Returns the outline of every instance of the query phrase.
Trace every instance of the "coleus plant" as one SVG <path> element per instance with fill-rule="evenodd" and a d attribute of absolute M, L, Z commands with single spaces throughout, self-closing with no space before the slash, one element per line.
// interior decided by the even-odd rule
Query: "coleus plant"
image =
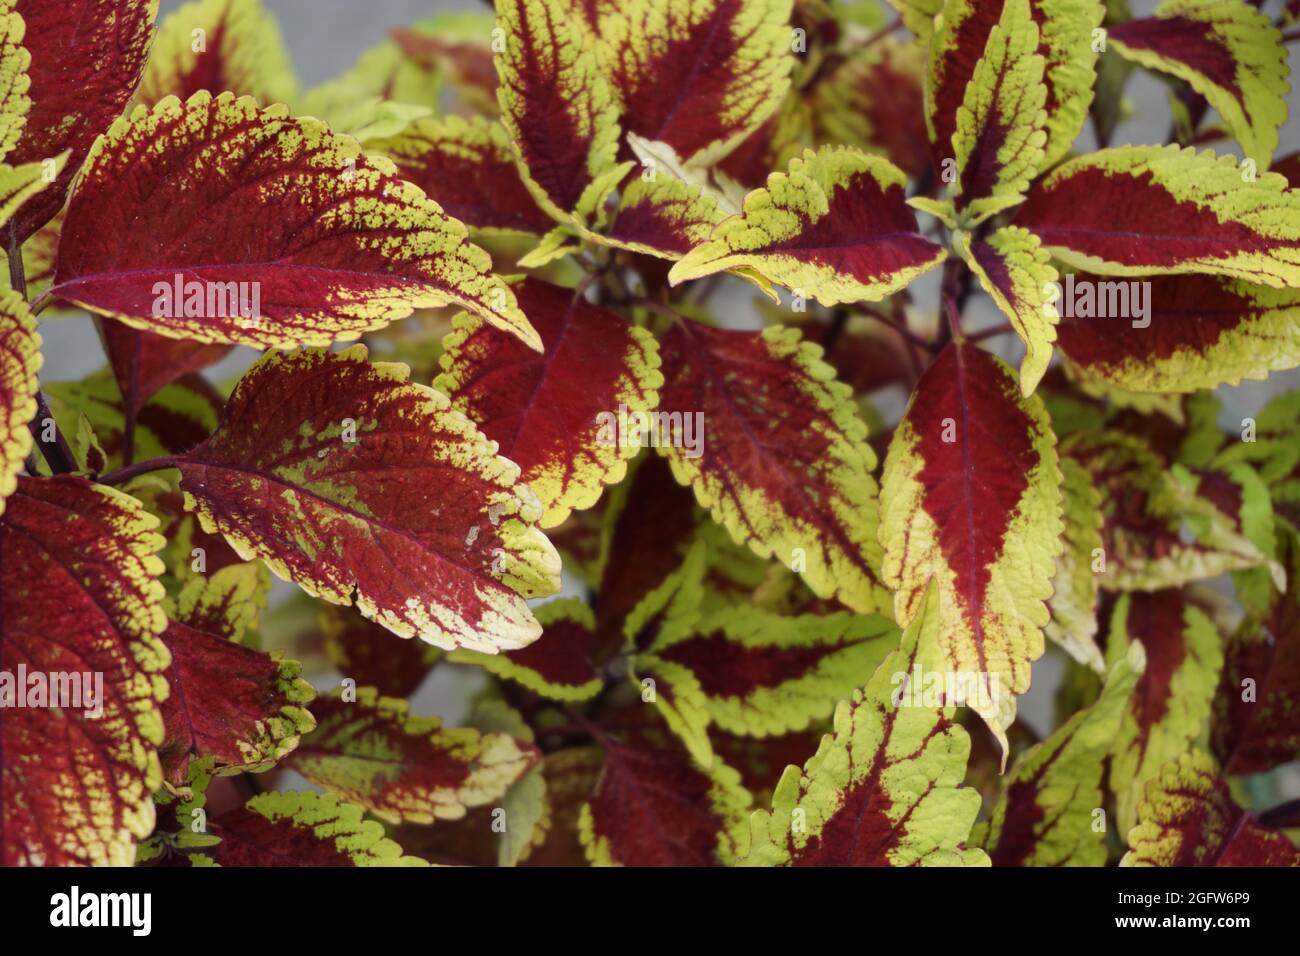
<path fill-rule="evenodd" d="M 1271 771 L 1300 757 L 1300 392 L 1225 430 L 1214 390 L 1300 364 L 1300 159 L 1275 156 L 1289 92 L 1285 41 L 1296 39 L 1297 4 L 1172 0 L 1136 16 L 1122 0 L 633 0 L 497 0 L 494 12 L 440 16 L 396 32 L 337 79 L 302 92 L 274 20 L 257 0 L 198 0 L 155 24 L 157 0 L 0 0 L 0 198 L 11 279 L 0 306 L 0 854 L 4 864 L 226 865 L 1297 865 L 1295 806 Z M 42 382 L 38 313 L 93 315 L 108 361 L 81 382 Z M 1170 143 L 1109 145 L 1131 109 L 1125 83 L 1139 69 L 1169 84 Z M 478 680 L 463 727 L 413 713 L 409 699 L 434 672 Z M 1046 654 L 1064 663 L 1051 726 L 1017 720 L 1017 703 Z M 233 384 L 211 370 L 241 344 L 264 352 Z M 980 323 L 981 297 L 1003 318 Z"/>

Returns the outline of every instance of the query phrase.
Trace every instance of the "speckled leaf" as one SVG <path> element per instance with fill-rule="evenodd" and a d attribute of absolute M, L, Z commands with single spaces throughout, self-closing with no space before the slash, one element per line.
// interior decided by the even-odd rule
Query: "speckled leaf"
<path fill-rule="evenodd" d="M 355 702 L 336 696 L 319 698 L 311 707 L 318 723 L 287 762 L 310 781 L 390 822 L 432 823 L 437 819 L 461 818 L 468 809 L 496 800 L 538 760 L 536 749 L 505 734 L 483 734 L 471 728 L 444 728 L 439 718 L 410 715 L 404 701 L 379 696 L 372 688 L 357 688 Z"/>
<path fill-rule="evenodd" d="M 914 213 L 905 204 L 906 175 L 884 158 L 842 148 L 824 148 L 791 160 L 787 172 L 773 172 L 765 187 L 746 195 L 742 215 L 731 217 L 715 228 L 710 239 L 697 247 L 673 267 L 668 277 L 674 284 L 724 271 L 749 270 L 825 305 L 878 300 L 902 288 L 946 258 L 945 250 L 920 236 Z"/>
<path fill-rule="evenodd" d="M 1201 751 L 1193 751 L 1166 765 L 1149 785 L 1139 809 L 1139 824 L 1126 835 L 1130 850 L 1121 861 L 1120 866 L 1190 867 L 1195 866 L 1234 867 L 1300 867 L 1300 852 L 1283 832 L 1266 828 L 1233 800 L 1227 785 L 1218 777 L 1213 760 Z"/>
<path fill-rule="evenodd" d="M 1095 830 L 1094 810 L 1103 806 L 1102 779 L 1103 767 L 1131 695 L 1146 665 L 1141 643 L 1135 641 L 1109 671 L 1099 699 L 1088 708 L 1078 711 L 1046 740 L 1025 751 L 1008 777 L 988 822 L 979 824 L 979 840 L 995 866 L 1103 866 L 1107 860 L 1106 829 Z"/>
<path fill-rule="evenodd" d="M 1238 167 L 1235 158 L 1171 146 L 1124 146 L 1098 151 L 1067 161 L 1039 182 L 1017 214 L 1016 223 L 1034 232 L 1058 259 L 1075 268 L 1110 275 L 1133 275 L 1201 273 L 1228 276 L 1277 288 L 1300 285 L 1300 191 L 1287 190 L 1287 181 L 1279 174 L 1261 173 L 1253 177 Z"/>
<path fill-rule="evenodd" d="M 6 161 L 15 166 L 41 162 L 67 152 L 69 156 L 56 180 L 28 201 L 10 226 L 10 242 L 21 243 L 47 223 L 62 207 L 74 174 L 81 167 L 97 136 L 106 131 L 128 103 L 142 74 L 152 41 L 158 0 L 65 0 L 56 4 L 43 0 L 18 0 L 16 11 L 25 21 L 24 45 L 32 57 L 29 66 L 31 108 L 22 135 Z"/>
<path fill-rule="evenodd" d="M 615 162 L 620 133 L 619 110 L 611 86 L 599 67 L 589 27 L 581 23 L 572 0 L 495 0 L 498 27 L 504 31 L 504 51 L 495 56 L 500 82 L 498 90 L 502 121 L 511 137 L 522 177 L 539 205 L 561 223 L 587 220 L 622 178 L 628 168 Z"/>
<path fill-rule="evenodd" d="M 293 102 L 297 95 L 296 73 L 274 16 L 267 11 L 262 0 L 196 0 L 173 11 L 162 22 L 137 93 L 137 100 L 149 106 L 172 94 L 184 101 L 202 89 L 214 95 L 227 91 L 252 97 L 262 103 Z M 201 39 L 202 50 L 195 50 Z"/>
<path fill-rule="evenodd" d="M 913 865 L 988 866 L 983 850 L 963 847 L 980 806 L 979 792 L 961 786 L 971 744 L 965 731 L 951 721 L 952 713 L 912 699 L 921 689 L 910 687 L 920 644 L 933 640 L 940 624 L 938 587 L 930 586 L 918 614 L 903 635 L 901 647 L 884 659 L 864 687 L 836 707 L 833 730 L 802 768 L 788 766 L 773 795 L 771 811 L 757 810 L 750 820 L 751 845 L 743 864 L 754 866 L 909 866 Z"/>
<path fill-rule="evenodd" d="M 291 118 L 282 104 L 260 109 L 252 98 L 198 92 L 184 104 L 173 97 L 119 119 L 93 149 L 78 181 L 63 224 L 52 295 L 137 328 L 202 342 L 284 347 L 352 339 L 421 308 L 458 303 L 539 349 L 540 342 L 503 282 L 489 274 L 490 257 L 468 241 L 466 229 L 414 186 L 401 180 L 390 161 L 364 155 L 356 141 L 333 133 L 319 119 Z M 105 244 L 99 238 L 110 233 L 127 239 Z"/>
<path fill-rule="evenodd" d="M 0 516 L 4 513 L 6 499 L 15 489 L 18 475 L 33 445 L 32 436 L 28 426 L 37 413 L 38 372 L 42 363 L 40 348 L 41 341 L 35 320 L 30 314 L 24 301 L 16 292 L 7 289 L 0 292 Z"/>
<path fill-rule="evenodd" d="M 603 233 L 589 237 L 599 243 L 667 259 L 680 259 L 696 246 L 706 241 L 714 228 L 728 216 L 716 198 L 700 186 L 675 177 L 669 173 L 656 170 L 650 180 L 639 176 L 625 186 L 620 195 L 619 203 Z"/>
<path fill-rule="evenodd" d="M 1223 664 L 1222 642 L 1214 622 L 1179 589 L 1120 595 L 1111 621 L 1108 660 L 1112 665 L 1125 654 L 1130 643 L 1141 642 L 1148 662 L 1113 741 L 1110 786 L 1115 794 L 1118 824 L 1125 833 L 1132 824 L 1143 788 L 1167 762 L 1175 759 L 1203 734 Z"/>
<path fill-rule="evenodd" d="M 523 479 L 544 504 L 541 527 L 558 526 L 574 511 L 594 506 L 606 485 L 619 483 L 626 472 L 626 462 L 641 448 L 642 435 L 629 424 L 657 408 L 662 379 L 658 344 L 649 331 L 632 325 L 615 312 L 590 304 L 575 291 L 528 278 L 515 291 L 543 339 L 545 354 L 535 353 L 471 315 L 457 316 L 451 333 L 444 339 L 443 370 L 433 386 L 451 398 L 452 407 L 466 414 L 521 470 Z"/>
<path fill-rule="evenodd" d="M 950 345 L 924 373 L 891 443 L 882 478 L 880 539 L 884 548 L 883 579 L 894 590 L 894 615 L 903 626 L 915 619 L 930 582 L 938 581 L 939 646 L 924 651 L 937 653 L 944 670 L 972 676 L 980 688 L 969 703 L 985 720 L 1006 749 L 1005 730 L 1015 715 L 1015 697 L 1029 688 L 1030 665 L 1041 656 L 1056 559 L 1062 548 L 1061 477 L 1050 420 L 1039 396 L 1022 397 L 1011 369 L 991 354 L 965 343 Z"/>
<path fill-rule="evenodd" d="M 559 588 L 559 556 L 534 525 L 543 509 L 519 479 L 519 470 L 438 392 L 408 382 L 406 366 L 367 362 L 364 346 L 339 352 L 268 353 L 238 384 L 212 437 L 178 461 L 187 509 L 196 511 L 205 531 L 219 530 L 244 558 L 259 557 L 279 576 L 334 604 L 356 603 L 364 614 L 401 636 L 416 636 L 446 649 L 462 645 L 487 652 L 524 646 L 541 633 L 524 600 L 552 593 Z"/>
<path fill-rule="evenodd" d="M 834 597 L 852 609 L 866 614 L 887 606 L 888 599 L 877 579 L 881 551 L 876 540 L 877 514 L 874 453 L 867 442 L 867 428 L 852 407 L 849 388 L 836 380 L 818 345 L 802 341 L 793 327 L 772 327 L 762 332 L 719 330 L 679 320 L 662 339 L 664 383 L 660 404 L 672 427 L 661 427 L 659 451 L 668 457 L 677 481 L 693 486 L 698 500 L 740 542 L 762 557 L 772 556 L 803 573 L 807 585 L 820 597 Z"/>
<path fill-rule="evenodd" d="M 1267 14 L 1248 3 L 1213 0 L 1165 0 L 1152 16 L 1112 26 L 1107 33 L 1107 45 L 1122 57 L 1187 82 L 1221 116 L 1245 153 L 1266 168 L 1278 143 L 1278 129 L 1286 121 L 1289 67 L 1282 37 Z"/>
<path fill-rule="evenodd" d="M 0 687 L 6 710 L 0 729 L 3 763 L 0 769 L 0 860 L 5 865 L 131 865 L 136 841 L 148 837 L 156 821 L 151 793 L 162 784 L 157 748 L 164 729 L 158 705 L 168 694 L 162 674 L 169 656 L 159 637 L 165 626 L 159 571 L 157 522 L 135 500 L 118 491 L 66 475 L 48 479 L 20 478 L 0 523 L 0 670 L 7 678 Z M 49 710 L 51 693 L 68 693 L 65 704 Z M 38 672 L 46 675 L 43 693 L 31 680 Z M 25 707 L 13 707 L 15 692 L 27 694 Z M 27 686 L 14 686 L 25 671 Z"/>
<path fill-rule="evenodd" d="M 378 822 L 364 819 L 364 810 L 330 795 L 309 792 L 267 792 L 252 797 L 245 805 L 225 813 L 210 822 L 211 832 L 222 840 L 211 851 L 216 862 L 226 867 L 325 867 L 426 866 L 423 860 L 403 855 L 399 845 L 384 836 L 384 827 Z"/>

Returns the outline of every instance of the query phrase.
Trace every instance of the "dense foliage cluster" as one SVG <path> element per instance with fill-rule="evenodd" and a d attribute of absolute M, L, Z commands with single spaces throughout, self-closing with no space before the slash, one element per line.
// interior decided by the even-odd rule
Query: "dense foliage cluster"
<path fill-rule="evenodd" d="M 275 21 L 259 0 L 197 0 L 156 23 L 157 0 L 0 0 L 0 204 L 11 282 L 0 294 L 0 851 L 3 865 L 1297 865 L 1299 812 L 1276 770 L 1300 756 L 1300 392 L 1283 393 L 1251 419 L 1225 422 L 1214 389 L 1300 365 L 1300 158 L 1276 156 L 1290 92 L 1287 58 L 1300 3 L 1172 0 L 1136 14 L 1121 0 L 502 0 L 491 11 L 439 16 L 394 33 L 334 81 L 302 91 Z M 41 381 L 39 315 L 92 314 L 107 364 L 79 382 Z M 1169 85 L 1170 142 L 1114 146 L 1132 112 L 1126 84 L 1140 71 Z M 473 688 L 463 727 L 416 713 L 407 699 L 442 674 Z M 1048 656 L 1062 671 L 1049 725 L 1017 719 L 1017 705 Z M 232 383 L 213 371 L 240 345 L 263 353 Z"/>

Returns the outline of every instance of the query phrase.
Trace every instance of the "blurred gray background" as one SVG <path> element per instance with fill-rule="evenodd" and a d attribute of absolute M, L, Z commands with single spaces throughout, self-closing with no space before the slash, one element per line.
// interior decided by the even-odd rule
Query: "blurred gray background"
<path fill-rule="evenodd" d="M 371 0 L 361 3 L 345 0 L 264 0 L 279 21 L 304 89 L 332 78 L 348 68 L 360 53 L 383 39 L 390 30 L 440 12 L 488 9 L 477 0 Z M 88 316 L 45 314 L 40 328 L 45 341 L 43 378 L 54 381 L 80 377 L 104 365 L 103 353 Z M 1136 70 L 1125 89 L 1134 106 L 1134 118 L 1119 127 L 1113 144 L 1161 142 L 1171 124 L 1166 85 Z M 1300 369 L 1219 391 L 1224 402 L 1224 424 L 1239 427 L 1241 417 L 1252 414 L 1273 394 L 1300 386 Z M 1036 665 L 1032 690 L 1022 701 L 1021 716 L 1040 732 L 1051 727 L 1051 695 L 1059 679 L 1060 661 L 1049 655 Z M 461 717 L 469 688 L 462 681 L 441 682 L 436 686 L 423 688 L 416 699 L 416 711 L 435 712 L 453 720 Z M 1291 44 L 1291 116 L 1282 133 L 1278 156 L 1300 149 L 1300 44 Z M 719 303 L 721 320 L 730 325 L 756 325 L 757 319 L 744 295 Z M 256 356 L 250 349 L 239 349 L 213 371 L 218 379 L 234 376 Z M 973 296 L 969 306 L 971 319 L 980 325 L 1000 321 L 992 304 L 985 296 Z M 937 304 L 937 270 L 916 286 L 918 304 Z M 888 419 L 898 417 L 905 396 L 896 396 L 896 403 L 886 402 L 882 410 Z M 1143 15 L 1156 8 L 1156 0 L 1133 0 L 1134 15 Z M 1077 148 L 1085 151 L 1095 146 L 1089 124 Z M 183 5 L 181 0 L 162 0 L 161 17 Z M 1010 336 L 997 340 L 1009 357 L 1018 352 Z M 1226 144 L 1215 147 L 1221 152 L 1231 148 Z"/>

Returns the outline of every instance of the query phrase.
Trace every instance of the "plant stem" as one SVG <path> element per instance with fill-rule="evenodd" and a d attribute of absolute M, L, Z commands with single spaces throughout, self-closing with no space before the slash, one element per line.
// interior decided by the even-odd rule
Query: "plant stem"
<path fill-rule="evenodd" d="M 1016 330 L 1008 323 L 1004 323 L 987 329 L 982 330 L 969 336 L 968 340 L 972 342 L 976 342 L 1013 332 Z"/>
<path fill-rule="evenodd" d="M 132 330 L 132 345 L 127 378 L 128 382 L 126 392 L 122 397 L 123 403 L 124 422 L 121 454 L 123 466 L 130 466 L 134 460 L 136 426 L 138 414 L 139 376 L 140 354 L 142 346 L 142 336 L 139 332 Z"/>
<path fill-rule="evenodd" d="M 122 484 L 139 475 L 175 467 L 179 461 L 179 457 L 171 456 L 163 456 L 128 465 L 99 477 L 98 481 L 104 484 L 113 485 Z"/>

